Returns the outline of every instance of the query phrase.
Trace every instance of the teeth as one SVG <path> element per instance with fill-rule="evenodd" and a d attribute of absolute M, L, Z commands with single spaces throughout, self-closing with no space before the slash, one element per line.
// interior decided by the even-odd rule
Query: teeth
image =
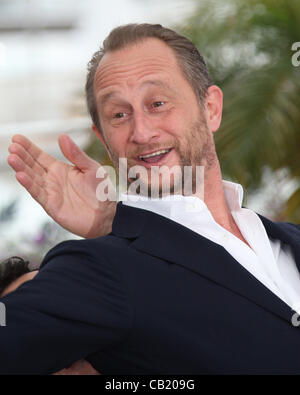
<path fill-rule="evenodd" d="M 140 156 L 139 157 L 140 159 L 152 157 L 166 153 L 170 151 L 170 149 L 164 149 L 166 150 L 161 150 L 153 153 L 151 154 Z"/>

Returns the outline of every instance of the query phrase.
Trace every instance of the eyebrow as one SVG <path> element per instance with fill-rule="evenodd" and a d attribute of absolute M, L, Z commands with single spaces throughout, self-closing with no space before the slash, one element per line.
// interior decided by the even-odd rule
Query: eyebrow
<path fill-rule="evenodd" d="M 142 86 L 147 85 L 152 85 L 160 87 L 174 91 L 173 88 L 172 88 L 166 83 L 159 80 L 147 80 L 142 83 Z"/>
<path fill-rule="evenodd" d="M 146 80 L 142 83 L 141 87 L 145 86 L 146 85 L 151 85 L 167 89 L 175 93 L 175 90 L 168 84 L 159 80 Z M 100 101 L 101 99 L 101 105 L 104 106 L 109 99 L 110 99 L 114 96 L 118 95 L 120 92 L 116 90 L 108 92 L 99 98 Z"/>
<path fill-rule="evenodd" d="M 109 92 L 105 94 L 98 99 L 100 103 L 101 100 L 101 105 L 104 106 L 109 99 L 114 96 L 118 94 L 120 92 L 116 91 L 113 91 Z"/>

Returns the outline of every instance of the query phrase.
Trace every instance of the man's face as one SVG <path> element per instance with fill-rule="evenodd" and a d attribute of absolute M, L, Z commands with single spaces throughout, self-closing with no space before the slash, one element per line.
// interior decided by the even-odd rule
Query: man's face
<path fill-rule="evenodd" d="M 116 169 L 120 158 L 128 158 L 128 168 L 137 165 L 145 167 L 149 175 L 152 166 L 166 166 L 170 168 L 174 166 L 193 166 L 197 165 L 210 166 L 213 159 L 214 146 L 212 136 L 207 125 L 206 110 L 201 107 L 192 88 L 183 75 L 173 51 L 162 41 L 155 39 L 147 39 L 142 42 L 105 55 L 101 61 L 95 76 L 94 87 L 97 106 L 103 132 L 104 142 Z"/>

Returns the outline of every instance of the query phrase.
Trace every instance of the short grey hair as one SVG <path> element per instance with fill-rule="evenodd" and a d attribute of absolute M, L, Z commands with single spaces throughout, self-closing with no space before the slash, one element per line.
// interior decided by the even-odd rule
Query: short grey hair
<path fill-rule="evenodd" d="M 129 24 L 120 26 L 112 30 L 103 43 L 103 47 L 96 51 L 88 64 L 88 71 L 86 85 L 85 89 L 86 93 L 87 106 L 93 122 L 102 134 L 100 120 L 98 115 L 94 92 L 94 77 L 100 61 L 107 52 L 111 52 L 122 49 L 131 44 L 139 42 L 148 38 L 156 38 L 166 43 L 174 52 L 180 67 L 185 77 L 193 89 L 200 103 L 203 103 L 208 87 L 212 85 L 212 81 L 210 77 L 204 60 L 195 46 L 189 39 L 168 28 L 163 27 L 159 24 L 152 24 L 145 23 L 141 24 Z"/>

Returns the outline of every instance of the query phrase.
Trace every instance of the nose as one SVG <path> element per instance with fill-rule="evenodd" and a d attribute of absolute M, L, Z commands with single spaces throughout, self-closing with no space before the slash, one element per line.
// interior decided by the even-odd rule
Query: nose
<path fill-rule="evenodd" d="M 130 141 L 137 144 L 148 144 L 155 141 L 159 135 L 159 129 L 155 125 L 153 121 L 147 117 L 147 114 L 143 113 L 138 114 L 136 113 L 133 117 L 132 133 L 131 134 Z"/>

